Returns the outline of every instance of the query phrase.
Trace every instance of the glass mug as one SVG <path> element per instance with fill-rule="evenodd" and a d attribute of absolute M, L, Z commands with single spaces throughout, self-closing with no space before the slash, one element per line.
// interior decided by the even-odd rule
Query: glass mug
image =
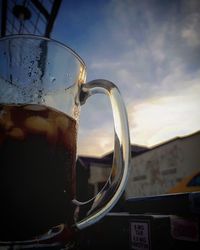
<path fill-rule="evenodd" d="M 45 239 L 52 239 L 65 228 L 65 242 L 71 241 L 69 233 L 76 229 L 82 229 L 95 223 L 103 217 L 116 203 L 124 190 L 127 179 L 130 159 L 130 146 L 129 131 L 126 111 L 118 89 L 114 84 L 106 80 L 96 80 L 86 83 L 86 67 L 82 59 L 72 50 L 66 46 L 54 40 L 31 35 L 16 35 L 0 38 L 0 203 L 0 240 L 2 244 L 22 244 L 38 242 L 45 244 Z M 88 97 L 97 93 L 103 93 L 109 97 L 113 113 L 115 138 L 113 163 L 109 179 L 101 191 L 93 198 L 86 202 L 79 202 L 76 198 L 76 170 L 75 170 L 77 155 L 76 151 L 80 106 L 84 104 Z M 81 210 L 85 211 L 84 206 L 89 209 L 81 216 Z"/>

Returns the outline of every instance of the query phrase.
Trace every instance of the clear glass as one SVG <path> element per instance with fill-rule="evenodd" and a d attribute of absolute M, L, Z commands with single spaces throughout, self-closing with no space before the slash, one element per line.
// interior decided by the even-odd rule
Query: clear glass
<path fill-rule="evenodd" d="M 41 244 L 45 246 L 53 244 L 55 236 L 62 233 L 65 240 L 65 244 L 70 245 L 73 240 L 74 232 L 93 224 L 102 218 L 116 203 L 124 190 L 128 175 L 130 159 L 130 144 L 128 123 L 126 111 L 124 104 L 118 89 L 114 84 L 106 80 L 96 80 L 86 83 L 86 67 L 82 59 L 70 48 L 56 41 L 42 37 L 26 35 L 17 35 L 0 39 L 0 174 L 0 189 L 1 203 L 5 205 L 0 207 L 0 240 L 2 244 L 16 244 L 19 248 L 25 244 Z M 76 156 L 78 125 L 80 107 L 84 104 L 88 97 L 97 93 L 106 94 L 110 100 L 114 118 L 115 142 L 113 164 L 109 179 L 101 191 L 92 199 L 84 203 L 76 200 Z M 85 213 L 81 212 L 86 208 L 90 208 Z"/>

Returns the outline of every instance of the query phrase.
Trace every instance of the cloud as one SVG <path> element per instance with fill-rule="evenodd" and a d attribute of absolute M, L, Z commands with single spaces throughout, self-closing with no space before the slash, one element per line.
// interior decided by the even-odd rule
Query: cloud
<path fill-rule="evenodd" d="M 186 135 L 191 133 L 200 129 L 199 125 L 200 123 L 200 116 L 199 112 L 200 100 L 199 96 L 200 90 L 200 76 L 189 81 L 182 73 L 182 81 L 186 81 L 184 85 L 188 86 L 178 91 L 169 91 L 167 95 L 153 96 L 138 103 L 134 101 L 127 106 L 128 115 L 131 139 L 131 143 L 135 144 L 151 146 L 168 140 L 174 137 Z M 110 122 L 102 120 L 102 122 L 97 124 L 101 125 L 95 128 L 93 122 L 93 128 L 88 129 L 81 128 L 79 136 L 78 151 L 80 155 L 94 155 L 101 156 L 113 149 L 113 124 L 111 120 Z M 172 75 L 170 80 L 176 85 L 176 74 L 173 79 Z"/>
<path fill-rule="evenodd" d="M 96 128 L 89 131 L 90 130 L 80 130 L 80 132 L 78 138 L 78 155 L 92 155 L 99 156 L 99 157 L 109 152 L 110 151 L 112 151 L 114 143 L 113 144 L 114 138 L 114 133 L 113 126 L 112 124 L 108 124 L 106 125 L 100 126 Z"/>
<path fill-rule="evenodd" d="M 188 77 L 192 76 L 199 69 L 200 58 L 199 31 L 200 24 L 199 15 L 193 6 L 197 5 L 195 1 L 190 5 L 186 2 L 181 2 L 181 6 L 177 6 L 177 1 L 169 1 L 168 5 L 163 7 L 156 1 L 143 1 L 141 2 L 124 0 L 126 1 L 111 1 L 109 14 L 107 17 L 107 26 L 106 30 L 108 41 L 100 45 L 90 62 L 88 70 L 93 73 L 94 77 L 102 75 L 107 77 L 117 83 L 124 95 L 129 100 L 136 98 L 147 98 L 147 87 L 149 96 L 156 93 L 155 92 L 163 83 L 163 79 L 167 79 L 170 75 L 178 74 L 178 71 L 187 71 Z M 107 55 L 101 51 L 107 51 Z M 172 87 L 175 84 L 171 83 Z M 181 87 L 177 85 L 177 88 Z"/>
<path fill-rule="evenodd" d="M 194 27 L 187 27 L 189 28 L 185 28 L 183 29 L 181 34 L 184 39 L 185 39 L 189 46 L 195 46 L 195 47 L 200 45 L 200 35 L 195 31 Z"/>
<path fill-rule="evenodd" d="M 199 79 L 196 79 L 196 84 L 190 85 L 193 87 L 188 87 L 176 93 L 166 96 L 150 98 L 141 103 L 128 107 L 129 118 L 131 138 L 132 138 L 132 143 L 141 144 L 151 146 L 162 142 L 174 137 L 189 134 L 200 129 L 199 125 L 200 123 L 200 113 L 199 115 L 200 97 L 199 99 L 200 88 Z"/>
<path fill-rule="evenodd" d="M 200 1 L 164 1 L 161 5 L 160 1 L 137 1 L 125 0 L 123 1 L 110 1 L 106 8 L 103 23 L 96 26 L 95 34 L 91 43 L 93 46 L 87 48 L 88 76 L 90 81 L 96 78 L 106 78 L 116 83 L 119 88 L 127 107 L 129 117 L 132 142 L 142 144 L 151 145 L 177 135 L 186 134 L 199 129 L 200 120 L 198 111 L 200 96 L 200 25 Z M 89 117 L 84 114 L 81 131 L 83 140 L 81 138 L 80 143 L 81 153 L 89 152 L 98 154 L 102 150 L 110 150 L 112 146 L 112 135 L 108 132 L 113 122 L 109 120 L 111 116 L 109 105 L 105 104 L 103 98 L 102 100 L 91 102 L 87 107 L 87 112 L 93 116 Z M 91 124 L 100 125 L 102 122 L 102 128 L 92 128 Z M 97 111 L 103 110 L 104 114 L 103 120 Z"/>

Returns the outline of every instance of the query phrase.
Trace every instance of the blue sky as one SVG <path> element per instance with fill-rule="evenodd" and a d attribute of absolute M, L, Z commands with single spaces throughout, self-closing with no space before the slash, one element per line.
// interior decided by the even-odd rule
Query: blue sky
<path fill-rule="evenodd" d="M 87 81 L 99 78 L 107 79 L 114 82 L 119 88 L 127 109 L 130 129 L 131 143 L 150 146 L 163 142 L 177 136 L 183 136 L 194 132 L 200 129 L 200 114 L 199 110 L 200 102 L 200 1 L 196 0 L 173 0 L 169 1 L 161 0 L 103 0 L 67 1 L 63 0 L 60 11 L 51 37 L 66 44 L 75 50 L 84 60 L 87 66 Z M 101 95 L 97 95 L 90 98 L 82 108 L 80 121 L 78 153 L 82 155 L 96 155 L 100 156 L 113 149 L 113 126 L 112 113 L 107 98 Z"/>

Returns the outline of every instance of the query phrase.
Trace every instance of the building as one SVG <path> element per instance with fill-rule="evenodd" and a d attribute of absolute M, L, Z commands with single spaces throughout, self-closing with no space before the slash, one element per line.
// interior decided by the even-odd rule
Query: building
<path fill-rule="evenodd" d="M 154 195 L 165 194 L 173 192 L 177 192 L 200 191 L 200 164 L 200 131 L 196 132 L 197 133 L 182 137 L 178 137 L 155 146 L 149 148 L 136 145 L 131 145 L 131 169 L 124 195 L 126 199 L 132 197 L 150 196 Z M 113 155 L 112 152 L 100 158 L 79 156 L 77 166 L 77 187 L 78 195 L 83 200 L 91 198 L 100 191 L 105 184 L 109 176 L 112 164 L 112 159 Z"/>
<path fill-rule="evenodd" d="M 102 158 L 79 156 L 77 162 L 77 198 L 80 200 L 87 200 L 93 197 L 101 190 L 107 181 L 109 177 L 111 170 L 113 158 L 113 152 L 110 153 L 105 155 Z M 136 145 L 131 145 L 131 156 L 134 157 L 143 153 L 147 151 L 149 149 L 146 147 L 144 147 Z"/>
<path fill-rule="evenodd" d="M 126 197 L 149 196 L 154 195 L 165 194 L 170 193 L 175 191 L 177 192 L 200 191 L 200 178 L 198 177 L 200 172 L 200 131 L 195 133 L 188 136 L 175 138 L 164 143 L 158 145 L 151 148 L 147 151 L 140 155 L 132 158 L 131 165 L 131 173 L 128 182 L 126 190 Z M 196 178 L 196 184 L 191 182 L 193 177 Z M 182 183 L 179 188 L 175 189 L 175 188 L 181 181 Z M 183 184 L 184 180 L 188 181 Z"/>

